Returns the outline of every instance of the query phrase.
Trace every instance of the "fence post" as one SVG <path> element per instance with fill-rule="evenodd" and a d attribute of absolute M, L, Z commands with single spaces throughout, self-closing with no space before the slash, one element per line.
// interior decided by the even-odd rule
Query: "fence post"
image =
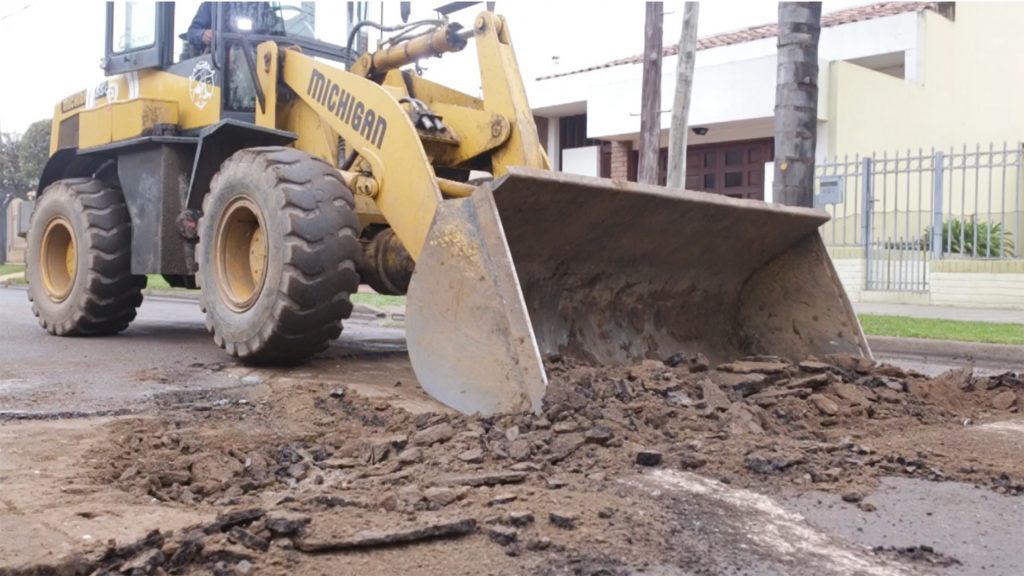
<path fill-rule="evenodd" d="M 865 272 L 863 288 L 867 290 L 872 289 L 873 278 L 872 267 L 872 229 L 873 223 L 872 212 L 874 200 L 873 195 L 873 158 L 869 156 L 862 159 L 862 178 L 861 182 L 862 212 L 862 242 L 865 253 Z"/>
<path fill-rule="evenodd" d="M 1021 208 L 1024 206 L 1024 142 L 1018 142 L 1016 146 L 1016 152 L 1017 156 L 1016 165 L 1016 199 L 1015 208 L 1017 212 L 1018 219 L 1016 231 L 1018 242 L 1016 254 L 1018 258 L 1024 258 L 1024 243 L 1020 240 L 1024 235 L 1024 209 Z"/>
<path fill-rule="evenodd" d="M 870 248 L 871 243 L 873 196 L 873 170 L 872 157 L 865 157 L 862 161 L 862 178 L 861 182 L 862 212 L 862 242 L 866 251 Z"/>
<path fill-rule="evenodd" d="M 944 153 L 940 150 L 934 153 L 933 170 L 932 213 L 931 240 L 930 238 L 932 260 L 940 260 L 943 256 L 943 186 L 944 164 Z"/>

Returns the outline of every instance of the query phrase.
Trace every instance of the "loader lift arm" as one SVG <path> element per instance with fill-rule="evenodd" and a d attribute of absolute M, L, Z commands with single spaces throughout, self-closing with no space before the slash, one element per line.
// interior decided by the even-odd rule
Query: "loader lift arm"
<path fill-rule="evenodd" d="M 340 167 L 342 177 L 358 197 L 370 198 L 416 264 L 408 289 L 406 333 L 410 356 L 421 386 L 441 401 L 462 411 L 490 413 L 540 408 L 547 381 L 519 282 L 489 185 L 479 188 L 438 177 L 434 168 L 488 169 L 500 185 L 515 167 L 551 170 L 540 142 L 504 19 L 486 11 L 478 16 L 471 31 L 452 23 L 359 59 L 349 71 L 329 66 L 295 49 L 283 49 L 274 41 L 257 46 L 257 79 L 267 99 L 256 111 L 256 124 L 270 128 L 292 127 L 302 141 L 304 133 L 327 135 L 317 156 L 335 163 L 338 139 L 343 141 L 348 158 Z M 421 58 L 461 50 L 469 38 L 475 39 L 484 97 L 477 99 L 398 69 Z M 296 97 L 283 107 L 281 97 L 291 91 Z"/>
<path fill-rule="evenodd" d="M 548 160 L 540 144 L 504 19 L 486 11 L 477 17 L 473 30 L 462 30 L 452 23 L 402 44 L 361 57 L 348 72 L 325 64 L 295 49 L 280 50 L 276 43 L 268 42 L 259 45 L 256 62 L 264 64 L 257 72 L 261 92 L 269 97 L 257 113 L 257 124 L 276 127 L 277 81 L 290 88 L 309 109 L 343 139 L 347 150 L 357 152 L 361 169 L 345 175 L 357 194 L 371 197 L 414 260 L 418 259 L 437 209 L 444 196 L 466 196 L 473 190 L 470 186 L 436 177 L 432 164 L 442 162 L 453 166 L 490 152 L 490 169 L 496 178 L 505 174 L 511 166 L 549 169 Z M 423 57 L 461 50 L 467 37 L 476 40 L 484 98 L 479 100 L 422 79 L 407 76 L 398 69 Z M 414 101 L 427 100 L 431 111 L 445 120 L 448 142 L 430 143 L 428 135 L 414 124 Z M 432 157 L 428 157 L 426 146 L 431 146 Z"/>

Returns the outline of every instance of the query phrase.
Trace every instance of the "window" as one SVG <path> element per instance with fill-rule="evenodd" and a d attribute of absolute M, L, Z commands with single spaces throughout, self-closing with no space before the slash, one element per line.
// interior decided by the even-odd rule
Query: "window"
<path fill-rule="evenodd" d="M 156 16 L 157 4 L 153 2 L 115 2 L 113 6 L 113 52 L 126 52 L 148 47 L 154 45 L 156 38 Z"/>
<path fill-rule="evenodd" d="M 727 188 L 732 188 L 739 187 L 743 186 L 743 172 L 726 172 L 724 179 L 724 186 Z"/>
<path fill-rule="evenodd" d="M 561 150 L 598 145 L 600 141 L 587 138 L 587 116 L 583 114 L 581 115 L 567 116 L 559 118 L 560 141 L 560 146 Z"/>
<path fill-rule="evenodd" d="M 148 68 L 158 68 L 170 63 L 169 45 L 170 41 L 170 26 L 161 26 L 157 23 L 169 22 L 174 8 L 171 2 L 108 2 L 106 6 L 105 47 L 103 66 L 104 71 L 108 76 Z"/>

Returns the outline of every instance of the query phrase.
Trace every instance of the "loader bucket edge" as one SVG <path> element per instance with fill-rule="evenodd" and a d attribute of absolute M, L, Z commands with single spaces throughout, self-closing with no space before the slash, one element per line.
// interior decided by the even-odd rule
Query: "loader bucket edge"
<path fill-rule="evenodd" d="M 465 413 L 478 412 L 484 414 L 530 410 L 539 413 L 547 381 L 529 318 L 490 190 L 480 187 L 468 198 L 444 201 L 438 208 L 413 275 L 408 292 L 406 316 L 406 337 L 411 361 L 421 386 L 438 400 Z"/>

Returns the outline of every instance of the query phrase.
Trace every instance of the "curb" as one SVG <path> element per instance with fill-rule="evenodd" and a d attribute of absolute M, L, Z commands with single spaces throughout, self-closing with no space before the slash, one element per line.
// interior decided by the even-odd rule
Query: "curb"
<path fill-rule="evenodd" d="M 199 298 L 199 294 L 197 290 L 175 289 L 153 289 L 147 288 L 142 290 L 144 298 L 154 298 L 183 301 L 194 301 L 198 302 Z"/>
<path fill-rule="evenodd" d="M 1024 346 L 939 340 L 877 336 L 867 336 L 872 352 L 891 355 L 940 358 L 963 362 L 979 362 L 1024 367 Z"/>

